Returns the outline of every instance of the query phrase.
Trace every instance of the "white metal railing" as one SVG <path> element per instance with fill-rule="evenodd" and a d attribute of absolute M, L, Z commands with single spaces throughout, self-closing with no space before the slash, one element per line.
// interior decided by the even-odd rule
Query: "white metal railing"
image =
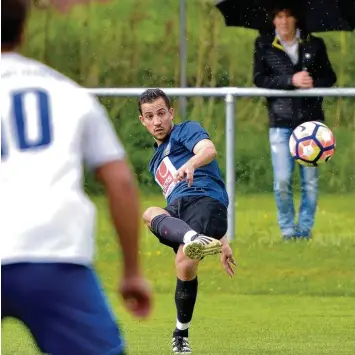
<path fill-rule="evenodd" d="M 222 88 L 161 88 L 168 96 L 191 97 L 205 96 L 210 97 L 224 97 L 226 104 L 226 150 L 229 154 L 226 154 L 226 186 L 230 202 L 228 210 L 228 227 L 227 236 L 229 240 L 234 239 L 235 235 L 235 147 L 236 97 L 314 97 L 318 96 L 329 97 L 355 97 L 355 88 L 317 88 L 302 90 L 275 90 L 255 88 L 224 87 Z M 99 96 L 132 97 L 137 97 L 148 88 L 86 88 L 85 90 L 90 93 Z"/>

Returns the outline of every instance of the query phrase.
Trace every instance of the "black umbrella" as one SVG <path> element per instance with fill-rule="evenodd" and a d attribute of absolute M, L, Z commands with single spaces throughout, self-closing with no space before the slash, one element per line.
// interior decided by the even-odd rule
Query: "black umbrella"
<path fill-rule="evenodd" d="M 304 30 L 308 32 L 345 31 L 351 31 L 355 30 L 355 0 L 295 0 L 290 2 L 273 0 L 218 0 L 216 6 L 224 17 L 227 26 L 234 26 L 255 29 L 261 32 L 272 29 L 272 17 L 271 12 L 274 7 L 290 7 L 296 12 Z"/>

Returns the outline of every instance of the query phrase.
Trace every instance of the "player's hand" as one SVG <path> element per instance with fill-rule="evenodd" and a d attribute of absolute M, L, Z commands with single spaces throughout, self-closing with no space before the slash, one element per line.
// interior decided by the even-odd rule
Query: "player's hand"
<path fill-rule="evenodd" d="M 177 181 L 181 181 L 185 179 L 188 183 L 188 186 L 191 187 L 193 183 L 193 178 L 195 170 L 195 167 L 189 161 L 182 166 L 178 170 L 175 175 L 175 178 Z"/>
<path fill-rule="evenodd" d="M 223 244 L 221 253 L 221 257 L 220 257 L 222 265 L 227 274 L 231 277 L 233 277 L 234 273 L 234 267 L 238 266 L 237 265 L 234 259 L 232 250 L 229 244 Z"/>
<path fill-rule="evenodd" d="M 152 300 L 152 296 L 151 289 L 147 281 L 141 276 L 137 274 L 137 276 L 124 277 L 120 284 L 119 291 L 124 301 L 125 306 L 130 313 L 134 316 L 140 318 L 145 318 L 149 316 L 151 309 Z"/>
<path fill-rule="evenodd" d="M 313 87 L 313 80 L 312 78 L 307 71 L 302 71 L 293 75 L 292 80 L 293 85 L 298 88 L 304 88 L 304 89 Z"/>

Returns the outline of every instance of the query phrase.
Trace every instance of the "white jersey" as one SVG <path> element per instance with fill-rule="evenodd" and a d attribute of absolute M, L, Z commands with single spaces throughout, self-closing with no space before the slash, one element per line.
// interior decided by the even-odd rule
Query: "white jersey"
<path fill-rule="evenodd" d="M 0 177 L 0 235 L 1 241 L 0 252 L 2 264 L 20 262 L 70 262 L 89 265 L 93 260 L 94 248 L 95 208 L 84 192 L 83 187 L 83 174 L 84 164 L 91 170 L 113 160 L 120 160 L 124 158 L 125 152 L 114 131 L 106 112 L 96 98 L 87 93 L 78 85 L 54 70 L 38 62 L 14 53 L 2 53 L 1 68 L 1 154 Z"/>

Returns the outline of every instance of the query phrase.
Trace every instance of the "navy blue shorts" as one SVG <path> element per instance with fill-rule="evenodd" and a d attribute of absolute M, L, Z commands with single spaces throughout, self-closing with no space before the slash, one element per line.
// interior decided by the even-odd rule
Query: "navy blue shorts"
<path fill-rule="evenodd" d="M 118 327 L 108 305 L 97 278 L 91 268 L 81 265 L 58 263 L 19 263 L 17 264 L 2 265 L 1 272 L 1 308 L 2 318 L 13 317 L 23 322 L 30 330 L 41 351 L 53 355 L 120 355 L 124 353 L 124 344 Z"/>

